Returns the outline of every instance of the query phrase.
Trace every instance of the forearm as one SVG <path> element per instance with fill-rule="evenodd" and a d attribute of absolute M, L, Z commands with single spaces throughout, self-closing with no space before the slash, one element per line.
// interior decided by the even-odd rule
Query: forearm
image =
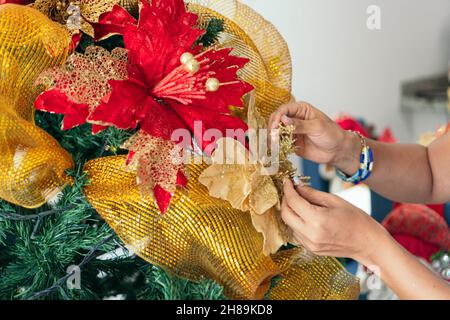
<path fill-rule="evenodd" d="M 375 236 L 374 240 L 365 254 L 357 258 L 362 263 L 369 268 L 376 267 L 380 273 L 379 275 L 389 288 L 391 288 L 402 300 L 450 300 L 450 285 L 438 277 L 418 260 L 403 248 L 385 231 L 380 229 Z"/>
<path fill-rule="evenodd" d="M 372 189 L 383 196 L 394 201 L 414 203 L 429 203 L 433 202 L 433 174 L 428 156 L 428 149 L 419 145 L 395 144 L 389 144 L 368 140 L 368 143 L 373 151 L 375 160 L 372 176 L 365 182 Z M 354 133 L 348 133 L 346 140 L 334 165 L 349 175 L 355 174 L 359 166 L 359 158 L 361 147 L 359 138 Z"/>

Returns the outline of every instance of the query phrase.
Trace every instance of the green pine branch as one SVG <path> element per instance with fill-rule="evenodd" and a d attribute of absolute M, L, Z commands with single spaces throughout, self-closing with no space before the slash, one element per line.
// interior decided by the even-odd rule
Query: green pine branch
<path fill-rule="evenodd" d="M 213 45 L 219 40 L 220 34 L 220 33 L 224 31 L 224 22 L 222 19 L 212 18 L 207 24 L 205 30 L 205 34 L 203 35 L 198 39 L 196 44 L 201 45 L 205 47 L 209 47 Z"/>

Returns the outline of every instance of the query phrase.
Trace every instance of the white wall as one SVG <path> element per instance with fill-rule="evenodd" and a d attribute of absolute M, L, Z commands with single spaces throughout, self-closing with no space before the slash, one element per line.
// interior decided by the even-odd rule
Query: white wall
<path fill-rule="evenodd" d="M 400 81 L 446 72 L 450 55 L 450 0 L 243 0 L 275 25 L 286 39 L 290 46 L 294 68 L 293 92 L 298 99 L 309 101 L 332 116 L 342 111 L 358 116 L 362 116 L 376 125 L 380 131 L 385 125 L 389 125 L 394 129 L 394 133 L 403 141 L 415 141 L 420 132 L 434 129 L 445 121 L 444 115 L 431 115 L 423 114 L 406 117 L 400 111 Z M 366 10 L 370 4 L 381 6 L 382 29 L 378 31 L 369 31 L 366 26 L 367 15 Z"/>

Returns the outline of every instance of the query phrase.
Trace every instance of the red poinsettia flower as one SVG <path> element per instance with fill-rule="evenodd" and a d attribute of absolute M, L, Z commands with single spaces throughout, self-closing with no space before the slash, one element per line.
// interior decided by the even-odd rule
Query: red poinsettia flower
<path fill-rule="evenodd" d="M 139 21 L 135 20 L 129 13 L 119 6 L 115 6 L 112 11 L 103 14 L 94 26 L 96 38 L 100 39 L 112 34 L 123 34 L 125 47 L 128 51 L 128 79 L 109 82 L 113 90 L 108 100 L 98 106 L 88 119 L 92 123 L 115 126 L 122 129 L 131 129 L 140 124 L 142 129 L 150 135 L 169 139 L 173 130 L 183 128 L 193 131 L 195 121 L 202 121 L 203 129 L 215 128 L 225 133 L 225 129 L 247 129 L 246 125 L 241 119 L 230 116 L 229 105 L 242 106 L 241 97 L 254 88 L 237 78 L 237 71 L 247 63 L 247 59 L 231 56 L 231 49 L 211 50 L 199 53 L 202 49 L 194 44 L 205 31 L 195 28 L 197 16 L 186 11 L 183 0 L 159 0 L 150 2 L 143 1 Z M 191 54 L 197 69 L 189 71 L 180 61 L 182 54 Z M 207 91 L 207 83 L 210 78 L 220 84 L 220 89 L 216 91 Z M 160 117 L 162 121 L 161 126 L 155 126 L 155 122 Z M 203 141 L 202 148 L 208 146 L 208 141 Z"/>
<path fill-rule="evenodd" d="M 230 49 L 206 50 L 195 43 L 204 32 L 196 27 L 198 16 L 187 11 L 183 0 L 142 0 L 139 20 L 135 19 L 124 9 L 116 5 L 112 10 L 101 15 L 98 23 L 94 24 L 96 41 L 114 34 L 122 35 L 127 53 L 127 74 L 125 78 L 113 79 L 108 82 L 110 90 L 94 108 L 90 108 L 86 121 L 98 126 L 114 126 L 121 129 L 133 129 L 139 126 L 139 134 L 171 142 L 172 133 L 178 129 L 185 129 L 193 132 L 203 151 L 211 142 L 202 140 L 202 132 L 208 129 L 218 129 L 225 135 L 227 129 L 236 129 L 247 130 L 247 125 L 240 118 L 232 116 L 229 106 L 242 107 L 242 96 L 254 89 L 251 85 L 239 79 L 236 73 L 247 64 L 248 59 L 233 56 Z M 137 155 L 142 157 L 139 166 L 145 168 L 141 170 L 141 177 L 151 177 L 143 180 L 154 182 L 160 180 L 157 171 L 161 171 L 160 176 L 166 176 L 161 159 L 152 162 L 148 155 L 155 152 L 154 142 L 148 144 L 149 152 L 139 152 L 139 145 L 125 144 L 130 151 L 128 162 L 135 162 L 132 158 Z M 172 196 L 173 188 L 167 186 L 176 185 L 186 186 L 187 180 L 181 169 L 161 183 L 154 183 L 152 187 L 155 198 L 162 213 L 167 210 Z M 69 103 L 62 107 L 54 105 L 41 99 L 39 105 L 40 109 L 66 114 L 68 126 L 75 126 L 85 117 L 85 113 L 76 115 L 77 109 L 87 110 L 86 106 Z M 200 133 L 193 129 L 201 125 Z"/>

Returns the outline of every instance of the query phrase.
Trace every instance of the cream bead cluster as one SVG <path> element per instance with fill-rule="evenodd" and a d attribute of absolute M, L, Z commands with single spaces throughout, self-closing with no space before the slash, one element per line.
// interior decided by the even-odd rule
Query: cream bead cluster
<path fill-rule="evenodd" d="M 180 60 L 181 64 L 183 65 L 185 70 L 191 74 L 193 74 L 197 73 L 200 69 L 200 65 L 199 61 L 195 58 L 193 54 L 189 52 L 186 52 L 181 55 Z M 214 92 L 218 91 L 221 85 L 220 81 L 216 78 L 212 77 L 206 80 L 205 87 L 206 91 L 210 92 Z"/>

